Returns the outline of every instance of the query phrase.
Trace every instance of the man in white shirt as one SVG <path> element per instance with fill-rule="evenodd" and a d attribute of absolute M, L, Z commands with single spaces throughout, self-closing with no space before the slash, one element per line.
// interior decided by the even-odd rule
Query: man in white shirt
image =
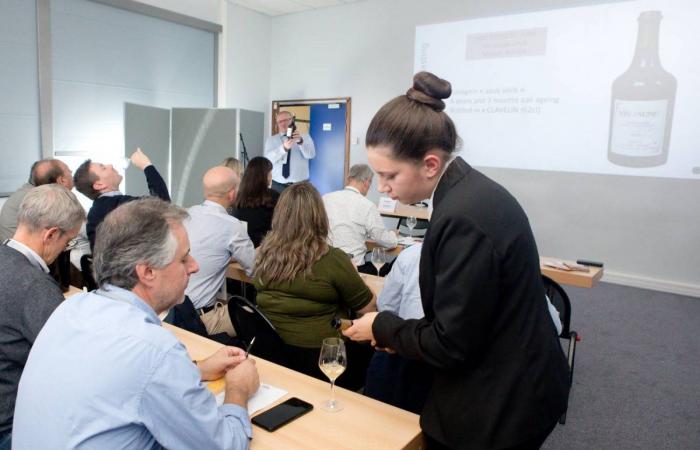
<path fill-rule="evenodd" d="M 315 149 L 314 142 L 308 134 L 302 133 L 294 126 L 294 116 L 289 111 L 279 111 L 276 118 L 278 133 L 267 138 L 265 143 L 264 156 L 273 163 L 272 178 L 272 188 L 280 193 L 287 187 L 295 183 L 308 180 L 309 176 L 309 161 L 315 157 Z M 288 128 L 294 128 L 290 138 L 287 133 Z"/>
<path fill-rule="evenodd" d="M 369 263 L 365 263 L 365 255 L 367 251 L 365 241 L 370 240 L 374 241 L 380 246 L 386 248 L 395 248 L 398 242 L 396 231 L 386 229 L 376 206 L 366 196 L 372 183 L 373 173 L 369 166 L 365 164 L 358 164 L 351 167 L 347 179 L 347 184 L 343 190 L 332 192 L 324 195 L 323 199 L 330 225 L 330 245 L 341 249 L 351 256 L 353 262 L 361 272 L 376 274 L 376 269 Z"/>
<path fill-rule="evenodd" d="M 205 200 L 202 204 L 188 208 L 189 218 L 183 222 L 189 236 L 192 255 L 198 263 L 200 268 L 198 272 L 191 275 L 186 292 L 210 335 L 226 333 L 230 336 L 236 336 L 228 311 L 228 306 L 217 298 L 218 294 L 225 282 L 226 269 L 232 259 L 239 262 L 249 276 L 254 272 L 255 254 L 254 246 L 248 235 L 244 224 L 227 213 L 227 209 L 234 204 L 240 180 L 233 170 L 224 166 L 217 166 L 208 170 L 203 177 L 203 184 Z"/>

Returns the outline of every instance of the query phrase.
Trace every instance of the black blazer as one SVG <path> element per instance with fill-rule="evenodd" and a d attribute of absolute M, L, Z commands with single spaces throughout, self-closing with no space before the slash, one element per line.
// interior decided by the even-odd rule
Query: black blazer
<path fill-rule="evenodd" d="M 102 196 L 95 199 L 87 216 L 86 227 L 86 231 L 90 244 L 91 251 L 94 249 L 96 232 L 98 226 L 110 212 L 122 204 L 140 198 L 127 195 L 117 195 L 115 196 Z M 158 197 L 165 201 L 171 202 L 166 183 L 152 164 L 144 169 L 144 172 L 149 190 L 150 195 Z"/>
<path fill-rule="evenodd" d="M 526 215 L 515 199 L 502 187 L 471 167 L 460 158 L 456 158 L 442 176 L 434 195 L 434 208 L 421 253 L 419 282 L 425 317 L 419 320 L 403 320 L 388 312 L 381 312 L 374 321 L 373 332 L 379 346 L 393 348 L 401 355 L 426 362 L 435 369 L 435 375 L 431 392 L 421 415 L 421 428 L 431 437 L 452 448 L 491 449 L 514 446 L 547 430 L 565 410 L 568 393 L 568 367 L 546 305 L 537 249 Z"/>

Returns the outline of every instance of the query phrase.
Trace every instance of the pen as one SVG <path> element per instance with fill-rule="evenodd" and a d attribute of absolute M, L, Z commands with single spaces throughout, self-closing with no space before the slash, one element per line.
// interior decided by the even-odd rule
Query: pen
<path fill-rule="evenodd" d="M 250 351 L 255 341 L 256 337 L 253 337 L 251 341 L 247 347 L 246 350 L 245 354 L 245 358 L 247 359 Z"/>

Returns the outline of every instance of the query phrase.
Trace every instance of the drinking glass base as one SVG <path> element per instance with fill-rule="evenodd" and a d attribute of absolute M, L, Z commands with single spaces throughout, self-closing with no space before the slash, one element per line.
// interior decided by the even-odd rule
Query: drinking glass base
<path fill-rule="evenodd" d="M 336 400 L 329 400 L 322 403 L 321 406 L 322 409 L 329 412 L 338 412 L 343 410 L 343 407 L 341 403 Z"/>

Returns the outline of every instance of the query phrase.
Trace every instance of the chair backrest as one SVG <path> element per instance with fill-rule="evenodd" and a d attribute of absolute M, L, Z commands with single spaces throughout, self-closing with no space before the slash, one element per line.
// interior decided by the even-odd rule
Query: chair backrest
<path fill-rule="evenodd" d="M 399 219 L 397 228 L 400 234 L 413 237 L 423 237 L 427 230 L 429 223 L 427 220 L 422 219 L 418 219 L 416 225 L 412 231 L 410 229 L 406 224 L 407 218 L 403 217 Z"/>
<path fill-rule="evenodd" d="M 542 278 L 546 294 L 549 298 L 551 302 L 557 310 L 562 324 L 562 331 L 559 337 L 570 339 L 570 333 L 571 309 L 571 304 L 568 296 L 562 287 L 556 282 L 545 275 L 542 275 Z"/>
<path fill-rule="evenodd" d="M 92 265 L 92 256 L 88 254 L 84 254 L 80 259 L 81 271 L 82 276 L 85 287 L 87 287 L 88 291 L 94 291 L 97 287 L 96 283 L 93 276 Z"/>
<path fill-rule="evenodd" d="M 257 307 L 252 302 L 241 296 L 234 295 L 229 298 L 228 306 L 232 321 L 238 338 L 248 345 L 255 336 L 255 340 L 251 353 L 262 358 L 278 363 L 284 363 L 284 342 L 273 325 Z"/>

